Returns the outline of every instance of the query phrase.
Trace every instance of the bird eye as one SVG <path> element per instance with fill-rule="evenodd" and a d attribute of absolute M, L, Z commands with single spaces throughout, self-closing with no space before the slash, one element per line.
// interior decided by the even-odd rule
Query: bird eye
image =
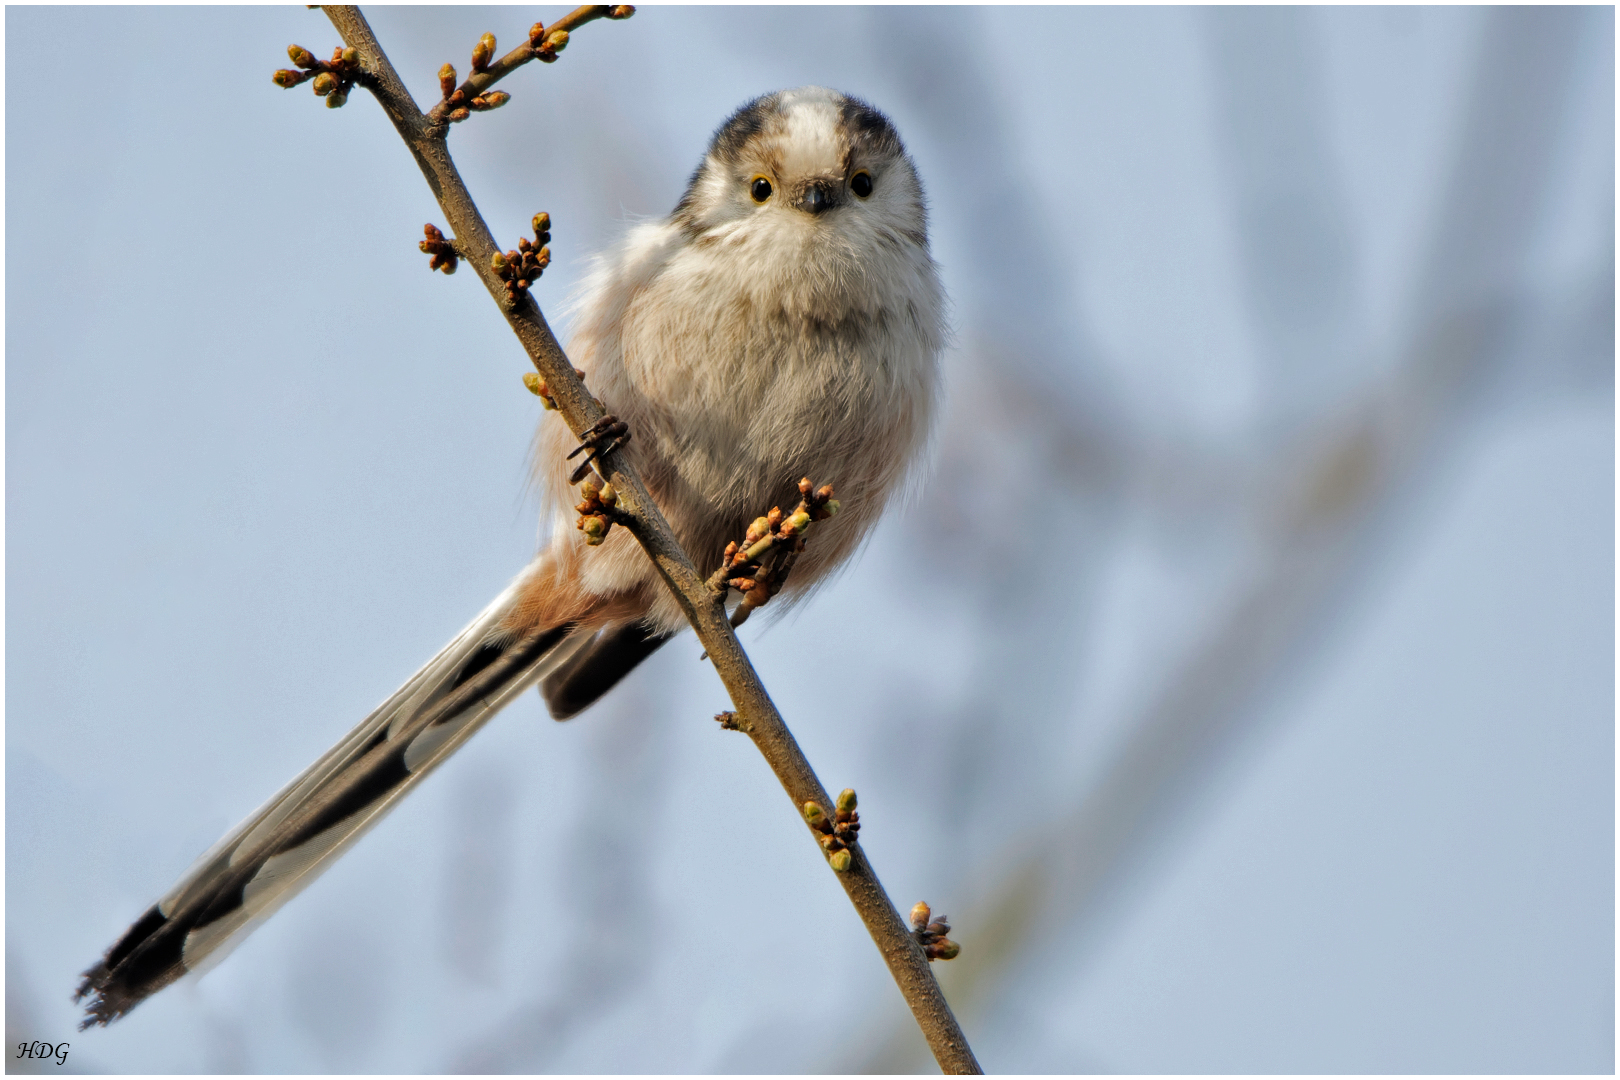
<path fill-rule="evenodd" d="M 873 179 L 870 173 L 865 170 L 860 170 L 853 175 L 850 181 L 851 190 L 860 198 L 865 199 L 872 194 L 874 187 Z"/>
<path fill-rule="evenodd" d="M 773 187 L 770 180 L 762 175 L 757 175 L 751 180 L 750 189 L 751 195 L 755 202 L 762 203 L 769 199 L 773 191 Z"/>

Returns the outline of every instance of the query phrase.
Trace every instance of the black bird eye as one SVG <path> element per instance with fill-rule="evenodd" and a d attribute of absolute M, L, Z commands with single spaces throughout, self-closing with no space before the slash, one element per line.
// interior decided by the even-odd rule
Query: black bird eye
<path fill-rule="evenodd" d="M 750 192 L 753 199 L 758 203 L 764 203 L 771 195 L 774 190 L 769 179 L 762 175 L 753 177 L 750 186 Z"/>
<path fill-rule="evenodd" d="M 870 196 L 874 188 L 873 178 L 869 172 L 862 170 L 854 174 L 850 181 L 851 190 L 859 197 L 864 199 Z"/>

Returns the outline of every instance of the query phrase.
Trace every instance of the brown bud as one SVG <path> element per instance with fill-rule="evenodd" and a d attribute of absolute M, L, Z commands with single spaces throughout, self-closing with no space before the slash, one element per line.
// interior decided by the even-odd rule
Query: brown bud
<path fill-rule="evenodd" d="M 337 79 L 328 72 L 322 72 L 315 77 L 312 86 L 313 92 L 318 96 L 327 96 L 337 89 L 338 85 Z"/>
<path fill-rule="evenodd" d="M 445 63 L 439 71 L 438 75 L 442 98 L 449 98 L 456 88 L 457 84 L 457 77 L 455 68 L 449 63 Z"/>
<path fill-rule="evenodd" d="M 483 107 L 485 110 L 499 108 L 510 100 L 510 95 L 502 91 L 495 91 L 474 100 L 482 100 L 484 103 Z"/>
<path fill-rule="evenodd" d="M 313 54 L 299 45 L 293 44 L 288 47 L 288 55 L 292 62 L 298 67 L 307 69 L 315 66 L 317 62 Z"/>
<path fill-rule="evenodd" d="M 937 959 L 949 961 L 954 959 L 960 954 L 961 948 L 959 944 L 947 939 L 939 942 L 925 950 L 931 959 Z"/>
<path fill-rule="evenodd" d="M 857 805 L 857 798 L 854 789 L 846 788 L 837 796 L 836 805 L 837 811 L 842 814 L 848 814 L 854 811 Z"/>
<path fill-rule="evenodd" d="M 809 496 L 813 486 L 808 477 L 800 479 L 797 486 L 801 496 Z"/>
<path fill-rule="evenodd" d="M 816 493 L 816 497 L 818 501 L 825 501 L 832 498 L 834 494 L 834 490 L 832 485 L 828 484 L 822 486 Z"/>
<path fill-rule="evenodd" d="M 461 107 L 451 111 L 448 115 L 449 122 L 456 123 L 466 120 L 470 114 L 469 108 Z"/>
<path fill-rule="evenodd" d="M 549 232 L 551 225 L 551 220 L 548 212 L 541 212 L 536 214 L 532 220 L 532 225 L 534 230 L 537 235 L 542 233 Z"/>
<path fill-rule="evenodd" d="M 913 928 L 919 931 L 923 930 L 931 918 L 931 910 L 927 902 L 918 902 L 911 911 L 910 917 Z"/>
<path fill-rule="evenodd" d="M 457 271 L 458 261 L 456 256 L 452 254 L 443 257 L 439 269 L 447 275 L 453 274 Z"/>
<path fill-rule="evenodd" d="M 780 507 L 773 507 L 766 516 L 767 524 L 772 531 L 781 523 L 783 516 Z"/>
<path fill-rule="evenodd" d="M 612 7 L 607 16 L 609 19 L 618 20 L 628 19 L 634 14 L 636 9 L 633 5 L 617 5 Z"/>
<path fill-rule="evenodd" d="M 545 33 L 545 28 L 543 22 L 537 22 L 530 27 L 529 36 L 529 41 L 532 48 L 538 49 L 543 41 Z"/>
<path fill-rule="evenodd" d="M 279 87 L 290 88 L 303 82 L 308 77 L 300 72 L 288 69 L 279 69 L 273 75 L 273 80 Z"/>
<path fill-rule="evenodd" d="M 493 34 L 486 32 L 481 36 L 472 53 L 471 63 L 473 72 L 481 72 L 486 69 L 495 52 L 496 46 L 496 40 Z"/>
<path fill-rule="evenodd" d="M 829 859 L 829 863 L 835 872 L 846 872 L 852 864 L 852 853 L 846 848 L 834 852 Z"/>

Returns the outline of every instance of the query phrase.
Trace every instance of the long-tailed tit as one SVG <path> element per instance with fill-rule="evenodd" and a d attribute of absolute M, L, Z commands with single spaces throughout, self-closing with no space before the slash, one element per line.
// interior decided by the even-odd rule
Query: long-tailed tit
<path fill-rule="evenodd" d="M 594 264 L 576 307 L 570 354 L 593 392 L 634 434 L 625 449 L 698 568 L 718 567 L 726 544 L 769 507 L 796 503 L 801 476 L 835 484 L 843 511 L 822 523 L 795 565 L 786 592 L 803 594 L 853 553 L 916 464 L 935 411 L 945 298 L 928 247 L 923 195 L 916 172 L 889 120 L 864 102 L 811 86 L 764 96 L 742 107 L 719 129 L 674 212 L 661 222 L 638 225 Z M 566 457 L 573 438 L 555 419 L 541 427 L 540 458 L 555 524 L 549 543 L 519 577 L 430 662 L 324 756 L 220 841 L 87 972 L 78 995 L 89 996 L 87 1024 L 109 1022 L 182 975 L 211 963 L 311 880 L 503 706 L 537 681 L 552 715 L 563 720 L 586 708 L 685 624 L 679 608 L 625 529 L 589 548 L 575 529 Z"/>

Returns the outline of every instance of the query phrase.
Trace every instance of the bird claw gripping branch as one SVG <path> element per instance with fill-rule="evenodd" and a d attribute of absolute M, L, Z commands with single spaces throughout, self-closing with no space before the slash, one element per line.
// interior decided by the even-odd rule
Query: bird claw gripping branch
<path fill-rule="evenodd" d="M 331 61 L 321 61 L 301 46 L 295 44 L 288 47 L 288 56 L 299 70 L 286 69 L 276 70 L 272 81 L 284 88 L 290 88 L 312 79 L 314 94 L 325 98 L 327 107 L 338 108 L 346 103 L 349 91 L 355 83 L 364 77 L 357 50 L 351 47 L 335 48 Z"/>
<path fill-rule="evenodd" d="M 836 798 L 833 816 L 829 816 L 819 804 L 813 801 L 803 804 L 802 811 L 807 824 L 818 834 L 818 841 L 827 855 L 829 863 L 837 873 L 847 871 L 852 861 L 850 846 L 856 841 L 860 827 L 856 795 L 853 789 L 846 788 Z"/>
<path fill-rule="evenodd" d="M 586 477 L 595 461 L 631 440 L 631 432 L 627 424 L 611 414 L 605 414 L 580 436 L 580 444 L 566 456 L 570 460 L 582 452 L 586 452 L 586 457 L 569 477 L 569 484 L 577 484 Z"/>
<path fill-rule="evenodd" d="M 504 253 L 497 251 L 491 256 L 491 268 L 506 284 L 509 303 L 517 303 L 540 277 L 551 261 L 551 253 L 548 246 L 551 236 L 549 231 L 551 222 L 548 212 L 539 212 L 531 221 L 535 236 L 534 242 L 520 237 L 517 248 Z"/>
<path fill-rule="evenodd" d="M 805 535 L 812 523 L 832 518 L 841 507 L 830 484 L 815 490 L 809 478 L 802 478 L 798 485 L 802 499 L 792 514 L 784 515 L 779 507 L 773 507 L 768 515 L 756 519 L 749 527 L 741 545 L 734 541 L 727 545 L 720 568 L 708 579 L 710 588 L 723 596 L 728 587 L 743 593 L 743 599 L 731 616 L 731 626 L 741 626 L 755 608 L 761 607 L 780 591 L 805 543 Z M 776 556 L 769 566 L 763 563 L 774 552 Z"/>
<path fill-rule="evenodd" d="M 914 938 L 923 948 L 929 960 L 952 960 L 960 954 L 960 945 L 945 936 L 952 930 L 945 915 L 934 917 L 927 902 L 920 902 L 912 908 L 911 917 Z"/>

